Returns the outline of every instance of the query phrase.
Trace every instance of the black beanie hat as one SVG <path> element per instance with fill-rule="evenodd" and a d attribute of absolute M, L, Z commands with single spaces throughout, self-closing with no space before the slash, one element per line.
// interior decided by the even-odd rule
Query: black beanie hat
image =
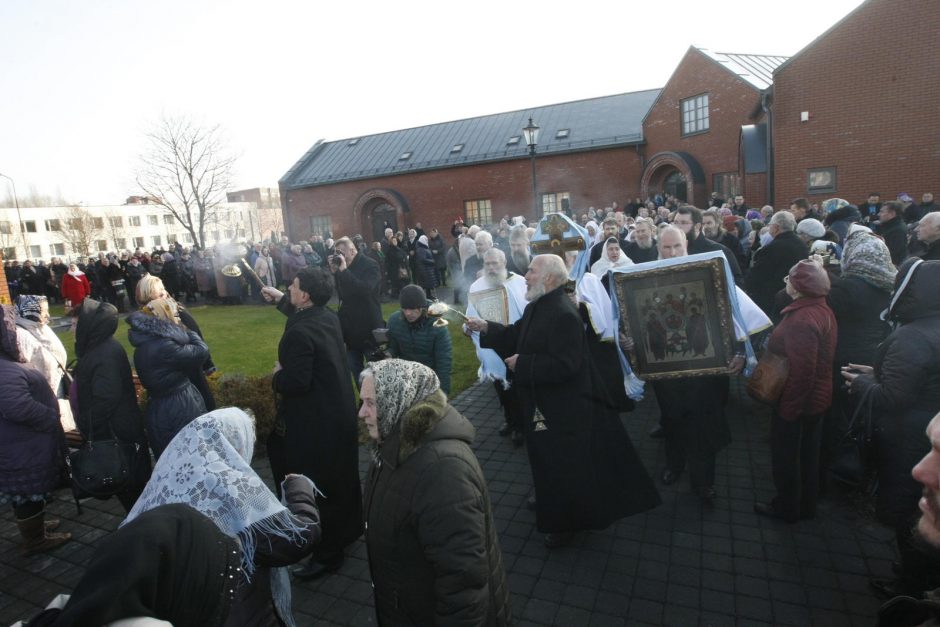
<path fill-rule="evenodd" d="M 400 292 L 400 307 L 403 309 L 422 309 L 428 307 L 428 302 L 424 289 L 417 285 L 411 284 L 402 288 Z"/>

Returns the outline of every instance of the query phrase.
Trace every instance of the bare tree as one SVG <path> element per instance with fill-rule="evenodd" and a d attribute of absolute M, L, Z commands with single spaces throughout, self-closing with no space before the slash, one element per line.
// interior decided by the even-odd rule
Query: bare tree
<path fill-rule="evenodd" d="M 214 222 L 217 206 L 225 200 L 225 191 L 230 185 L 235 159 L 226 146 L 219 126 L 204 127 L 187 118 L 163 116 L 153 129 L 146 134 L 149 149 L 140 157 L 141 163 L 136 175 L 137 184 L 145 195 L 151 197 L 177 220 L 189 233 L 201 249 L 205 247 L 205 225 Z"/>
<path fill-rule="evenodd" d="M 92 251 L 94 242 L 101 238 L 104 233 L 104 222 L 102 218 L 93 216 L 81 206 L 74 205 L 65 208 L 59 215 L 60 229 L 57 233 L 60 240 L 69 245 L 75 255 L 85 255 Z"/>
<path fill-rule="evenodd" d="M 106 210 L 105 215 L 104 224 L 108 235 L 114 244 L 115 249 L 126 248 L 126 232 L 124 226 L 125 217 L 118 212 L 111 210 Z M 125 240 L 123 246 L 119 246 L 118 243 L 121 239 Z"/>

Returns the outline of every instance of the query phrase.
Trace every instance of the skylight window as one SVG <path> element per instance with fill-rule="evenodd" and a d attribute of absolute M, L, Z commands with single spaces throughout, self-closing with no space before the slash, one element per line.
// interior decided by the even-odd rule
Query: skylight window
<path fill-rule="evenodd" d="M 460 144 L 455 144 L 452 148 L 450 152 L 453 153 L 458 153 L 462 151 L 464 147 L 464 143 L 458 143 Z"/>
<path fill-rule="evenodd" d="M 570 129 L 561 129 L 556 132 L 555 138 L 557 139 L 561 139 L 568 138 L 570 131 Z"/>
<path fill-rule="evenodd" d="M 352 139 L 347 142 L 347 146 L 354 146 L 358 144 L 360 140 L 360 138 L 356 138 Z"/>
<path fill-rule="evenodd" d="M 409 159 L 412 155 L 412 151 L 406 151 L 408 152 L 404 152 L 399 156 L 398 160 L 400 161 L 404 161 Z"/>
<path fill-rule="evenodd" d="M 516 135 L 509 138 L 508 142 L 507 140 L 507 145 L 516 145 L 520 142 L 521 136 Z"/>

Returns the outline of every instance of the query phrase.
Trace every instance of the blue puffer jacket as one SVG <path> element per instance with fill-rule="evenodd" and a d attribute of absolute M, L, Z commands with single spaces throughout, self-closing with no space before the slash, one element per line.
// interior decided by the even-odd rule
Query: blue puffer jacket
<path fill-rule="evenodd" d="M 135 347 L 134 365 L 141 382 L 149 394 L 146 416 L 149 441 L 155 457 L 159 456 L 178 431 L 196 417 L 206 412 L 205 401 L 192 381 L 199 376 L 201 367 L 209 353 L 207 346 L 195 331 L 188 331 L 183 327 L 136 311 L 128 317 L 130 343 Z"/>
<path fill-rule="evenodd" d="M 65 441 L 59 418 L 58 404 L 46 380 L 41 373 L 11 359 L 6 354 L 0 354 L 0 493 L 25 496 L 45 493 L 54 490 L 61 482 L 64 459 Z"/>

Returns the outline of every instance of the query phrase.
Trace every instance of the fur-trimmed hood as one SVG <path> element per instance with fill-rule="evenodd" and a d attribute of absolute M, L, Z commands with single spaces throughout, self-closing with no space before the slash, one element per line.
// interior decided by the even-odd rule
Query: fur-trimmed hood
<path fill-rule="evenodd" d="M 447 403 L 447 397 L 442 391 L 437 390 L 407 411 L 389 437 L 379 446 L 378 455 L 383 462 L 393 468 L 403 463 L 423 444 L 430 441 L 450 439 L 461 440 L 471 445 L 475 436 L 475 429 L 469 421 Z"/>
<path fill-rule="evenodd" d="M 134 312 L 128 316 L 126 322 L 130 325 L 129 336 L 130 343 L 136 347 L 155 338 L 169 339 L 181 345 L 186 345 L 190 341 L 186 329 L 182 326 L 174 324 L 168 321 L 138 312 Z"/>

